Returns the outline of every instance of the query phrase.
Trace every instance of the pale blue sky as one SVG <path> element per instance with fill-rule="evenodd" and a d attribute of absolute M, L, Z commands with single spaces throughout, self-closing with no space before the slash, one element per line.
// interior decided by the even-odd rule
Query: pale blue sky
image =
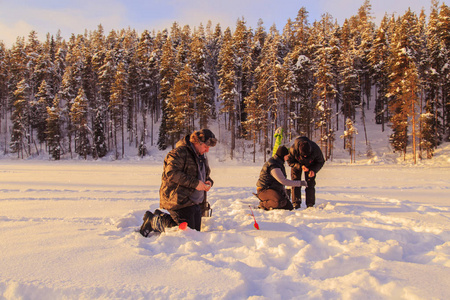
<path fill-rule="evenodd" d="M 176 21 L 180 26 L 189 25 L 192 29 L 201 23 L 205 26 L 210 19 L 214 26 L 219 22 L 223 31 L 227 26 L 234 30 L 237 19 L 243 17 L 249 27 L 255 28 L 259 19 L 263 20 L 266 31 L 275 23 L 280 33 L 289 17 L 294 20 L 300 7 L 305 7 L 309 14 L 309 23 L 320 19 L 322 14 L 329 12 L 341 25 L 345 19 L 357 14 L 358 8 L 363 4 L 365 0 L 73 0 L 69 1 L 61 0 L 0 0 L 0 38 L 8 48 L 15 42 L 18 36 L 23 36 L 27 38 L 31 30 L 37 31 L 39 38 L 43 40 L 48 32 L 54 36 L 60 28 L 63 37 L 67 39 L 72 34 L 82 34 L 86 30 L 95 30 L 99 23 L 103 25 L 106 34 L 113 29 L 131 28 L 135 29 L 140 33 L 145 29 L 157 31 L 169 27 Z M 376 25 L 386 13 L 398 15 L 403 15 L 409 6 L 418 15 L 423 7 L 428 15 L 430 10 L 431 0 L 371 0 L 372 10 Z"/>

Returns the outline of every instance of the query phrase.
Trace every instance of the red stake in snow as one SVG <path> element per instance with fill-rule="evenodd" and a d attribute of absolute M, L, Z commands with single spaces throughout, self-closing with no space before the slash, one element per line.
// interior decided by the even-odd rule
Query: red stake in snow
<path fill-rule="evenodd" d="M 251 208 L 251 213 L 253 217 L 254 221 L 254 227 L 258 230 L 259 230 L 259 226 L 258 223 L 257 223 L 251 207 L 249 204 L 250 210 Z"/>

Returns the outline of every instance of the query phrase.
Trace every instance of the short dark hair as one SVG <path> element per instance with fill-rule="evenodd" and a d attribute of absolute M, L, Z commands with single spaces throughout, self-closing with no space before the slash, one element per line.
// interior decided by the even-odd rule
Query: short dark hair
<path fill-rule="evenodd" d="M 276 155 L 282 159 L 284 159 L 285 156 L 289 154 L 289 150 L 283 145 L 279 147 L 276 152 Z"/>
<path fill-rule="evenodd" d="M 307 156 L 311 154 L 311 147 L 308 141 L 302 140 L 299 143 L 299 148 L 298 146 L 299 152 L 299 154 L 302 156 Z"/>

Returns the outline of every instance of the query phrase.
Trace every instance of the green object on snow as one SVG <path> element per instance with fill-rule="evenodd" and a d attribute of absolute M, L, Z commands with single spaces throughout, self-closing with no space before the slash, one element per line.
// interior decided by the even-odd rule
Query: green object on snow
<path fill-rule="evenodd" d="M 278 127 L 274 134 L 275 140 L 275 142 L 273 148 L 272 154 L 273 158 L 275 156 L 278 149 L 281 144 L 283 137 L 283 131 L 284 131 L 282 127 Z"/>

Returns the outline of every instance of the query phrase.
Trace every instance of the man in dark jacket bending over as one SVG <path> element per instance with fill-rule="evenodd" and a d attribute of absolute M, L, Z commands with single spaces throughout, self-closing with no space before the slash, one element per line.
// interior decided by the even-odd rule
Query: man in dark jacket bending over
<path fill-rule="evenodd" d="M 210 147 L 214 147 L 217 141 L 213 133 L 208 129 L 203 129 L 188 135 L 177 143 L 175 148 L 168 153 L 164 161 L 164 167 L 160 191 L 160 208 L 168 210 L 169 214 L 164 213 L 157 209 L 154 214 L 149 211 L 145 212 L 144 221 L 140 231 L 142 235 L 147 236 L 151 231 L 160 232 L 164 232 L 166 228 L 173 227 L 185 222 L 190 228 L 200 231 L 201 227 L 201 218 L 205 210 L 209 209 L 209 205 L 206 200 L 206 192 L 213 186 L 213 181 L 210 177 L 210 168 L 205 154 L 209 151 Z"/>
<path fill-rule="evenodd" d="M 297 137 L 289 150 L 289 157 L 287 161 L 291 169 L 291 180 L 300 180 L 303 171 L 305 174 L 305 179 L 307 183 L 305 190 L 306 206 L 312 208 L 315 204 L 315 195 L 316 175 L 323 166 L 325 162 L 323 154 L 320 148 L 317 144 L 306 137 Z M 301 202 L 301 187 L 296 187 L 292 189 L 292 203 L 295 209 L 300 208 Z"/>

